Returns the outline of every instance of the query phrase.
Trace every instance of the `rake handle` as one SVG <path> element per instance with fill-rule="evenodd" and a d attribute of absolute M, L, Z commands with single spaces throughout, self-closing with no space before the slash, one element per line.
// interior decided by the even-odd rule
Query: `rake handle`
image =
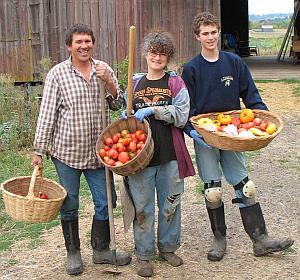
<path fill-rule="evenodd" d="M 107 194 L 108 210 L 109 222 L 110 230 L 111 250 L 115 253 L 112 255 L 116 255 L 116 250 L 115 233 L 114 222 L 113 211 L 112 200 L 111 179 L 109 171 L 109 170 L 105 165 L 106 190 Z M 104 83 L 102 79 L 99 79 L 100 95 L 101 112 L 103 129 L 105 129 L 107 125 L 106 118 L 105 97 L 105 90 Z M 114 263 L 116 264 L 116 259 L 114 259 Z"/>
<path fill-rule="evenodd" d="M 134 40 L 135 30 L 135 26 L 131 26 L 129 32 L 129 57 L 128 72 L 128 76 L 127 95 L 126 110 L 127 116 L 130 116 L 132 113 L 132 94 L 133 96 L 132 89 L 132 81 L 133 71 L 134 51 Z"/>

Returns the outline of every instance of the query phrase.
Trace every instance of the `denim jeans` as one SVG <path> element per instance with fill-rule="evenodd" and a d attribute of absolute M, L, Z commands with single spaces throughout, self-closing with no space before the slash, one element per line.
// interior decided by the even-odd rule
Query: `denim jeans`
<path fill-rule="evenodd" d="M 181 228 L 181 196 L 184 190 L 184 180 L 179 178 L 178 165 L 177 161 L 173 160 L 163 165 L 148 167 L 139 173 L 134 175 L 129 176 L 129 186 L 136 211 L 136 217 L 134 221 L 134 229 L 135 251 L 138 258 L 142 260 L 149 260 L 156 254 L 154 226 L 155 222 L 155 188 L 156 190 L 158 209 L 158 222 L 157 243 L 158 249 L 162 252 L 173 252 L 180 246 Z"/>
<path fill-rule="evenodd" d="M 63 163 L 57 159 L 52 157 L 52 160 L 54 164 L 61 184 L 66 190 L 68 194 L 60 210 L 61 218 L 63 220 L 73 220 L 78 217 L 79 201 L 79 197 L 80 179 L 82 172 L 85 177 L 91 192 L 94 205 L 94 214 L 96 220 L 108 220 L 108 208 L 106 186 L 105 171 L 104 167 L 96 169 L 76 169 L 69 166 Z M 113 177 L 111 177 L 112 187 L 112 191 L 113 205 L 115 208 L 116 199 L 116 195 L 113 182 Z"/>
<path fill-rule="evenodd" d="M 210 149 L 203 148 L 194 141 L 194 145 L 196 157 L 196 161 L 198 172 L 200 177 L 204 183 L 208 183 L 212 181 L 221 181 L 222 173 L 223 173 L 226 180 L 231 186 L 237 185 L 241 181 L 248 176 L 245 159 L 243 153 L 239 152 L 221 150 L 214 148 L 210 150 Z M 234 192 L 238 198 L 242 197 L 242 190 L 238 190 Z M 239 207 L 246 207 L 242 202 Z"/>

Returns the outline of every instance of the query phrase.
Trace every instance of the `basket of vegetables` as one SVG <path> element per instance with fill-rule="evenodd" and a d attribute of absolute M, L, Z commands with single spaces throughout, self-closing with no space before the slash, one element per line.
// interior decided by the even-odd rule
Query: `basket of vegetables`
<path fill-rule="evenodd" d="M 268 111 L 255 109 L 254 110 L 248 109 L 229 111 L 221 113 L 219 112 L 202 114 L 192 117 L 190 120 L 193 126 L 199 134 L 203 136 L 204 140 L 210 145 L 218 149 L 243 152 L 248 151 L 258 150 L 265 147 L 279 134 L 283 127 L 283 122 L 280 117 Z"/>
<path fill-rule="evenodd" d="M 141 171 L 149 164 L 152 158 L 154 149 L 154 143 L 151 134 L 151 130 L 149 124 L 145 119 L 142 123 L 138 122 L 133 116 L 128 116 L 128 119 L 121 119 L 114 122 L 105 128 L 98 138 L 96 145 L 96 152 L 100 161 L 114 173 L 124 176 L 132 175 Z"/>
<path fill-rule="evenodd" d="M 42 222 L 48 222 L 55 219 L 67 194 L 66 190 L 60 185 L 54 181 L 43 177 L 41 171 L 38 177 L 38 165 L 34 169 L 32 176 L 21 176 L 12 178 L 2 183 L 1 187 L 3 194 L 3 198 L 6 212 L 15 220 L 37 223 Z"/>

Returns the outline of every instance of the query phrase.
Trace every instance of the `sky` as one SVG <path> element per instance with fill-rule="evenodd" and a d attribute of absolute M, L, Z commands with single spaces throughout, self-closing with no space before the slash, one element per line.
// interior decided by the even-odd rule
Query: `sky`
<path fill-rule="evenodd" d="M 266 14 L 279 13 L 293 13 L 294 7 L 294 0 L 248 0 L 249 15 L 250 14 L 251 15 L 255 14 L 256 15 Z"/>

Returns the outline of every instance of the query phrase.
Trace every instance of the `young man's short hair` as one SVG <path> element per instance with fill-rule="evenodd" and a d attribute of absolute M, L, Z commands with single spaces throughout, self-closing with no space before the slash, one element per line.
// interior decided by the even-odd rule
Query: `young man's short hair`
<path fill-rule="evenodd" d="M 202 25 L 206 26 L 211 25 L 215 25 L 218 29 L 218 30 L 220 29 L 219 20 L 212 14 L 208 12 L 200 12 L 202 13 L 198 13 L 194 18 L 193 23 L 193 31 L 195 35 L 199 35 L 200 31 L 200 26 Z"/>

